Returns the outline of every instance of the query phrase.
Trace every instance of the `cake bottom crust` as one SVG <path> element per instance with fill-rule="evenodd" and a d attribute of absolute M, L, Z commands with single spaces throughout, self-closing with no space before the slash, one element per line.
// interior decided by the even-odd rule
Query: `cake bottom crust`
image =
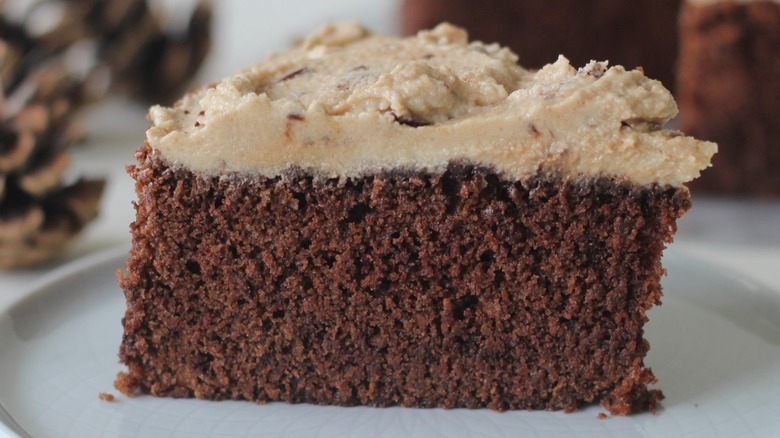
<path fill-rule="evenodd" d="M 313 178 L 302 174 L 252 180 L 208 178 L 168 167 L 146 147 L 139 152 L 140 165 L 130 170 L 138 189 L 137 218 L 132 228 L 134 242 L 125 274 L 119 278 L 128 303 L 119 358 L 129 369 L 118 377 L 115 387 L 127 394 L 320 404 L 464 408 L 575 410 L 583 404 L 599 401 L 615 415 L 654 409 L 662 394 L 647 387 L 657 379 L 643 361 L 650 345 L 642 338 L 647 309 L 660 302 L 661 253 L 675 231 L 675 221 L 689 206 L 687 189 L 636 186 L 607 179 L 579 182 L 548 176 L 522 182 L 506 182 L 487 169 L 455 164 L 442 174 L 385 174 L 344 181 Z"/>

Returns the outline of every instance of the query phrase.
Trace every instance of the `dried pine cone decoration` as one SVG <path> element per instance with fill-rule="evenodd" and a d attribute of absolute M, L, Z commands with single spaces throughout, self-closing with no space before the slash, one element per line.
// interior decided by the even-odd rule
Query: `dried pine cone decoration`
<path fill-rule="evenodd" d="M 209 51 L 212 13 L 209 1 L 200 1 L 190 17 L 187 27 L 178 31 L 166 31 L 165 20 L 151 10 L 147 1 L 133 0 L 70 0 L 70 4 L 80 4 L 89 5 L 86 9 L 74 10 L 70 21 L 75 25 L 82 21 L 88 22 L 96 34 L 101 35 L 99 55 L 112 68 L 113 86 L 135 97 L 154 103 L 170 103 L 181 94 L 182 88 L 197 71 Z"/>
<path fill-rule="evenodd" d="M 80 138 L 75 116 L 79 109 L 115 90 L 132 93 L 145 100 L 163 100 L 175 95 L 200 66 L 208 50 L 210 33 L 210 9 L 207 3 L 199 3 L 185 32 L 177 34 L 166 32 L 161 18 L 149 8 L 146 0 L 0 0 L 0 149 L 0 268 L 29 266 L 46 260 L 60 253 L 65 245 L 96 215 L 104 181 L 79 181 L 66 185 L 63 178 L 69 163 L 68 147 Z"/>
<path fill-rule="evenodd" d="M 160 32 L 161 27 L 160 23 L 145 28 L 149 34 L 138 52 L 137 61 L 127 63 L 127 53 L 118 46 L 111 55 L 112 65 L 119 63 L 123 59 L 127 68 L 123 71 L 117 70 L 118 82 L 130 95 L 143 99 L 148 102 L 170 104 L 181 95 L 183 88 L 195 74 L 209 52 L 212 14 L 210 4 L 206 2 L 200 2 L 190 17 L 187 27 L 183 32 L 175 33 Z M 139 37 L 137 33 L 129 32 L 125 36 Z M 146 17 L 155 17 L 148 13 L 148 9 L 144 9 Z M 132 0 L 121 0 L 125 2 L 132 2 Z"/>

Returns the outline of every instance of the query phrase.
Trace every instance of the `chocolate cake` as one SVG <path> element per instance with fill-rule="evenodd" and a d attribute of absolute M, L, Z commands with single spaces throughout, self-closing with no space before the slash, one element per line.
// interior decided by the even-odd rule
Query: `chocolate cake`
<path fill-rule="evenodd" d="M 517 52 L 523 65 L 530 68 L 538 68 L 555 60 L 559 54 L 564 54 L 576 65 L 583 65 L 593 59 L 605 60 L 631 68 L 642 67 L 649 77 L 660 80 L 668 89 L 675 85 L 674 71 L 678 45 L 677 36 L 677 19 L 681 0 L 525 0 L 521 1 L 503 0 L 405 0 L 402 4 L 402 29 L 405 34 L 413 34 L 419 30 L 429 28 L 443 21 L 468 28 L 471 37 L 484 41 L 495 41 L 507 45 Z"/>
<path fill-rule="evenodd" d="M 780 1 L 746 1 L 688 0 L 682 10 L 680 22 L 681 44 L 678 74 L 678 92 L 681 112 L 680 125 L 685 131 L 719 143 L 722 151 L 714 159 L 715 168 L 694 184 L 694 190 L 744 195 L 749 194 L 780 196 Z"/>
<path fill-rule="evenodd" d="M 131 253 L 120 282 L 128 302 L 119 357 L 129 370 L 119 375 L 115 386 L 126 394 L 340 405 L 572 410 L 596 401 L 617 415 L 654 408 L 662 394 L 647 387 L 657 379 L 643 361 L 649 346 L 642 336 L 647 311 L 661 301 L 662 249 L 672 240 L 676 220 L 691 206 L 686 183 L 708 165 L 716 146 L 661 128 L 677 109 L 670 92 L 638 71 L 593 61 L 576 70 L 564 57 L 534 73 L 519 66 L 515 54 L 495 44 L 469 43 L 465 30 L 446 24 L 405 39 L 374 35 L 355 23 L 324 27 L 298 47 L 185 97 L 173 108 L 153 107 L 146 142 L 137 153 L 138 164 L 130 169 L 138 192 Z"/>

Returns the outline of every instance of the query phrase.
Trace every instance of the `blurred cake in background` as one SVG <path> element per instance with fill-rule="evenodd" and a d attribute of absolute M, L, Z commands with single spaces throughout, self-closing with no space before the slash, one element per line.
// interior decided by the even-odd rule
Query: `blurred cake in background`
<path fill-rule="evenodd" d="M 703 173 L 703 177 L 692 185 L 695 191 L 742 195 L 780 196 L 780 1 L 745 1 L 687 0 L 680 13 L 680 53 L 677 76 L 677 92 L 680 109 L 679 127 L 687 134 L 717 142 L 720 146 L 719 153 L 713 158 L 713 169 Z"/>
<path fill-rule="evenodd" d="M 593 60 L 609 60 L 611 65 L 623 65 L 628 68 L 642 67 L 649 77 L 660 80 L 670 90 L 674 85 L 673 73 L 677 50 L 676 23 L 680 0 L 596 0 L 592 1 L 570 0 L 515 1 L 499 0 L 470 1 L 466 0 L 404 0 L 402 8 L 402 29 L 405 34 L 413 34 L 421 29 L 430 28 L 443 21 L 466 27 L 475 40 L 494 41 L 510 46 L 520 57 L 520 63 L 531 68 L 539 68 L 556 60 L 559 54 L 564 54 L 574 65 L 582 66 Z"/>

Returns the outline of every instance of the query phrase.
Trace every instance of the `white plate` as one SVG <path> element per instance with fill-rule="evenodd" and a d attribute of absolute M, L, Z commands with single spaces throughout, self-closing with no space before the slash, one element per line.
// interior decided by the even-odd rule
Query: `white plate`
<path fill-rule="evenodd" d="M 570 415 L 558 412 L 516 412 L 498 413 L 486 410 L 458 410 L 386 408 L 343 408 L 275 403 L 260 406 L 249 402 L 216 402 L 164 399 L 143 396 L 107 402 L 97 398 L 102 391 L 117 394 L 111 384 L 120 367 L 117 357 L 124 303 L 114 272 L 122 265 L 127 247 L 85 258 L 53 273 L 19 302 L 0 311 L 0 436 L 57 437 L 108 437 L 381 436 L 425 437 L 432 436 L 646 437 L 710 437 L 715 436 L 780 437 L 780 293 L 757 285 L 748 278 L 726 272 L 691 257 L 679 245 L 671 249 L 665 260 L 670 274 L 665 281 L 664 305 L 652 311 L 646 333 L 653 347 L 646 361 L 652 366 L 667 397 L 659 414 L 597 419 L 602 409 L 596 405 Z"/>

